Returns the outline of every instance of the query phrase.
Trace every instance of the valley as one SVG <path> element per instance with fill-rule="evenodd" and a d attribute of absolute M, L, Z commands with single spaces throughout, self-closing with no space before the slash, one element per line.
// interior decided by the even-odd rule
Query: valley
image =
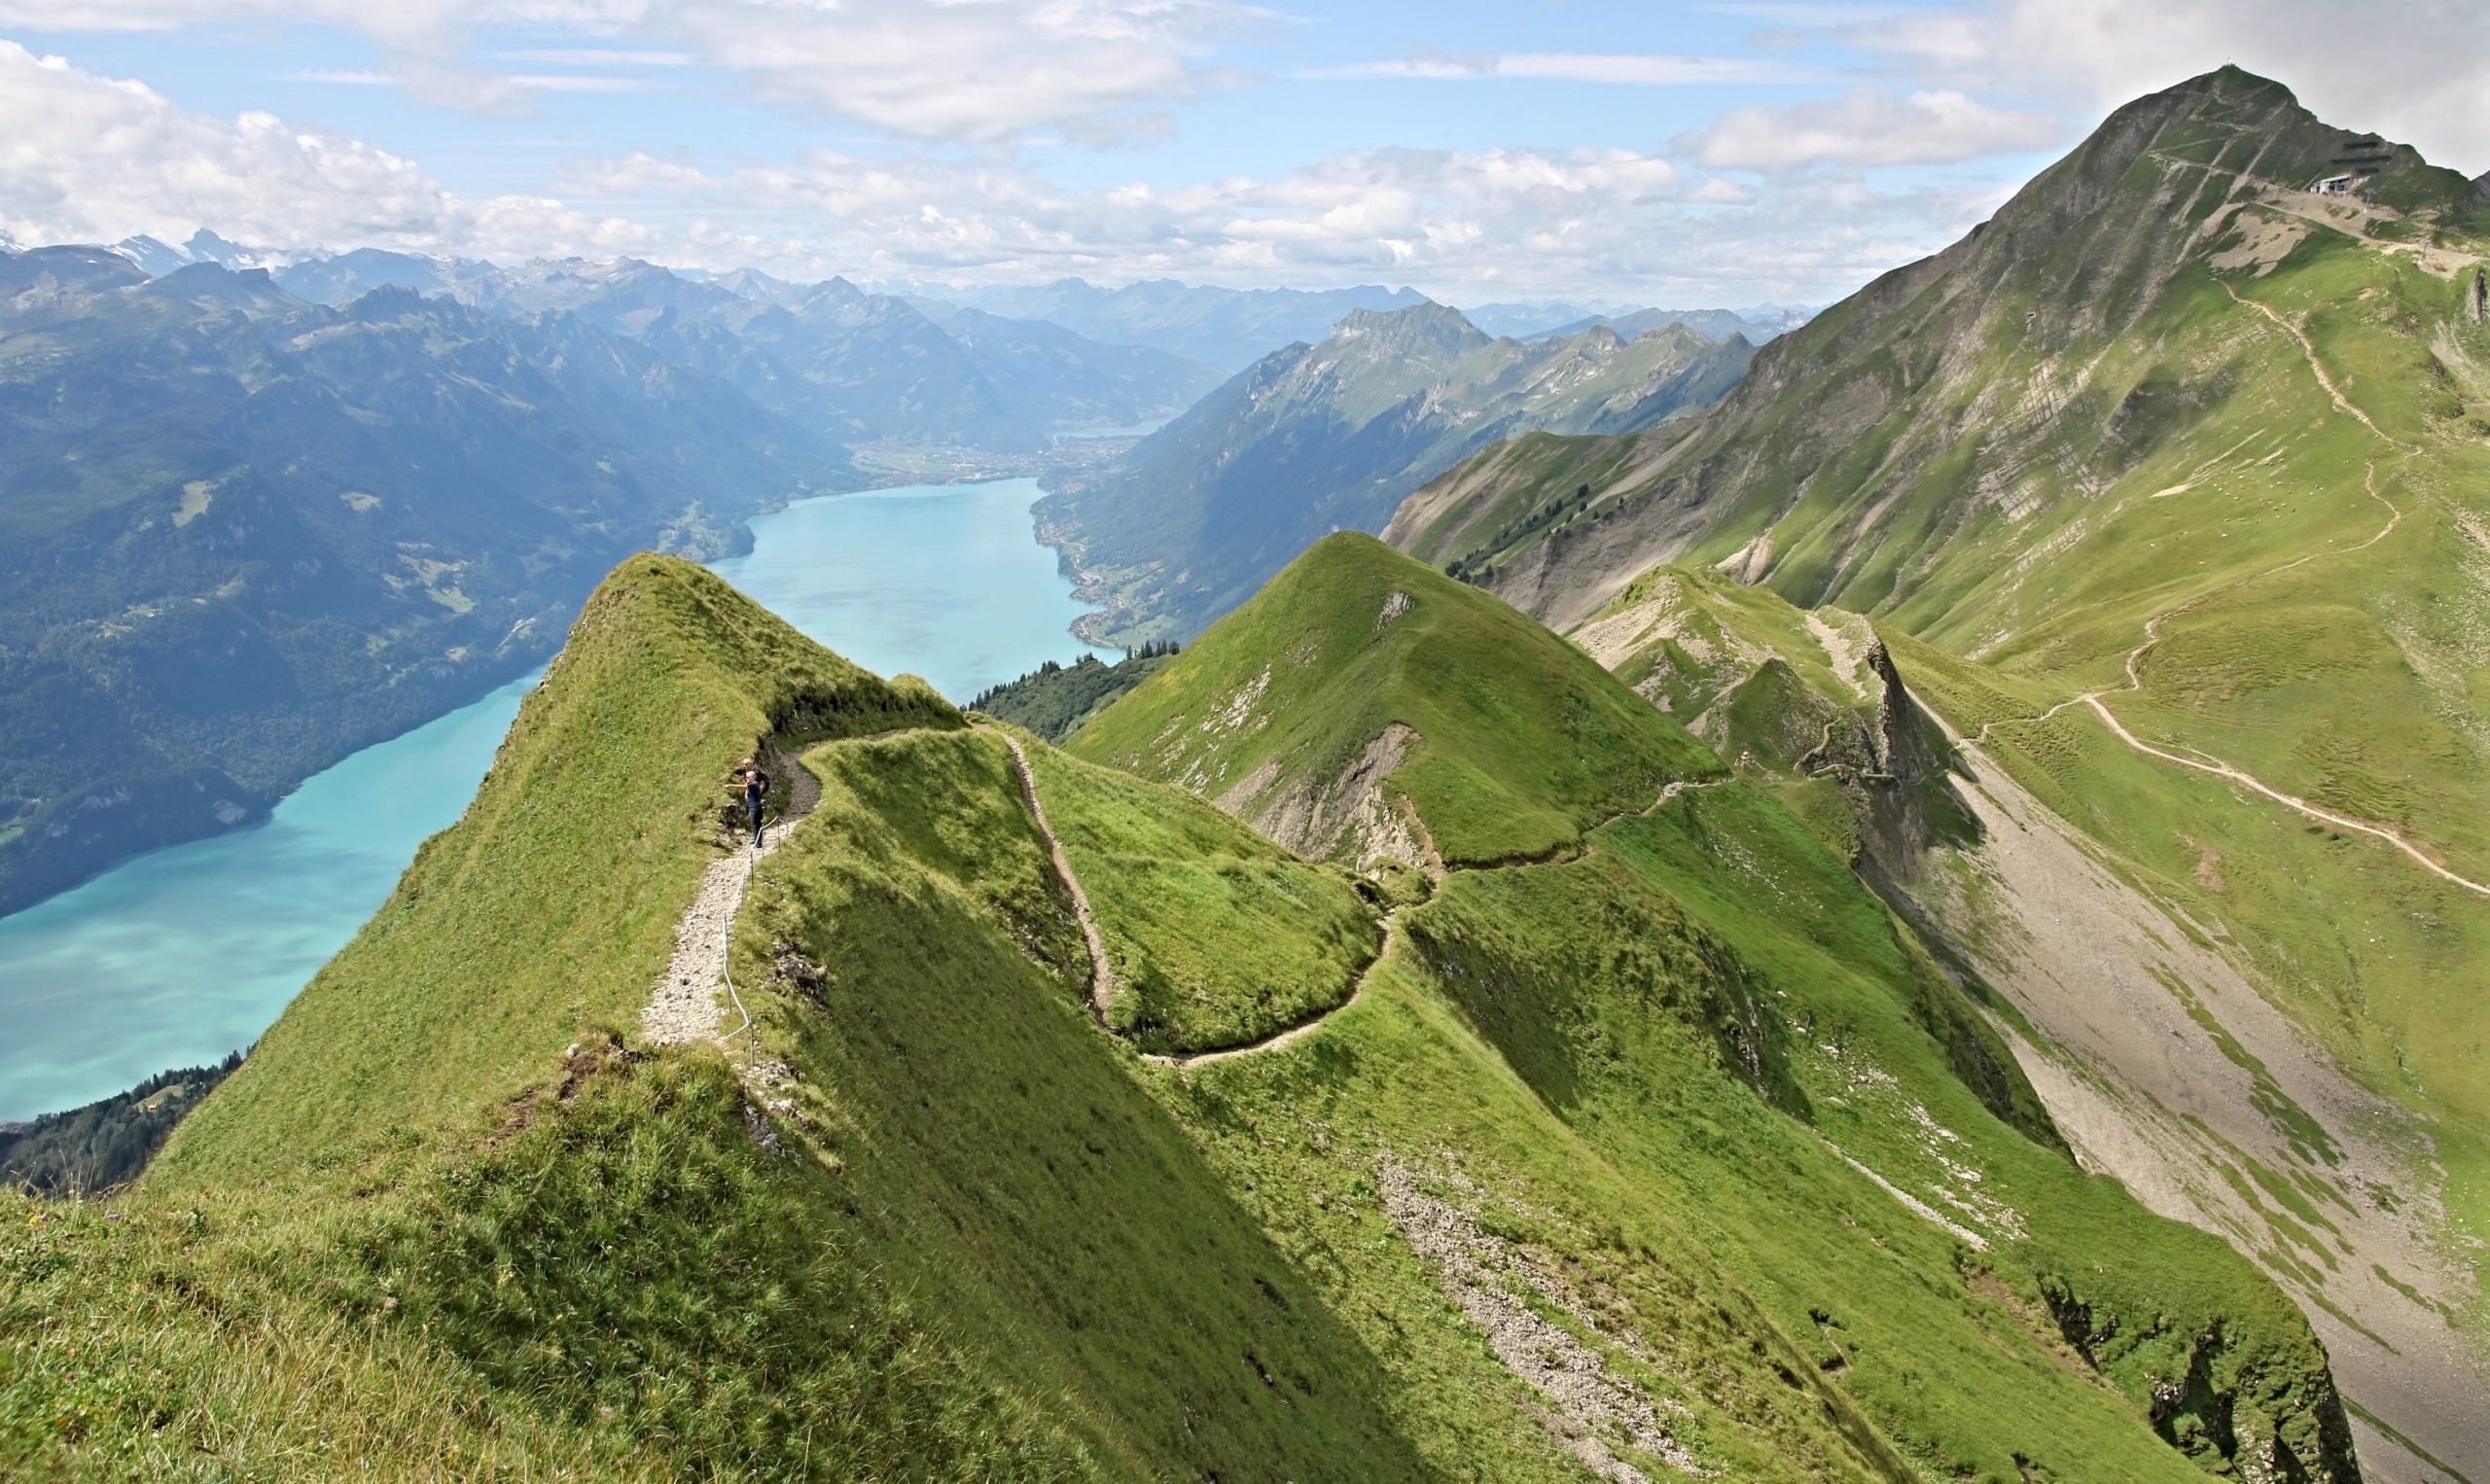
<path fill-rule="evenodd" d="M 1585 293 L 1455 308 L 1401 287 L 1209 288 L 1159 277 L 812 281 L 610 260 L 244 250 L 219 236 L 0 251 L 0 524 L 41 544 L 1 577 L 0 677 L 57 712 L 12 703 L 0 885 L 92 877 L 0 922 L 0 1117 L 141 1089 L 34 1132 L 45 1190 L 0 1190 L 0 1475 L 484 1477 L 2234 1480 L 2442 1484 L 2490 1478 L 2490 185 L 2317 117 L 2282 85 L 2229 64 L 2127 102 L 1955 240 L 1824 309 L 1654 309 Z M 1709 212 L 1797 178 L 1728 116 L 1638 167 L 1618 154 L 1462 164 L 1571 192 L 1607 170 Z M 1383 163 L 1292 186 L 1389 216 Z M 720 790 L 740 757 L 767 773 L 765 843 Z M 99 726 L 142 758 L 84 768 Z"/>

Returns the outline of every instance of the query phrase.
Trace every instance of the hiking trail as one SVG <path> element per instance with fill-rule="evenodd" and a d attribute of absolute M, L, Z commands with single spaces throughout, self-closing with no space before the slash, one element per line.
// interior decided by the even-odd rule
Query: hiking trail
<path fill-rule="evenodd" d="M 1117 981 L 1086 896 L 1045 811 L 1024 748 L 1012 734 L 979 724 L 977 729 L 993 731 L 1011 751 L 1019 793 L 1048 850 L 1057 879 L 1071 901 L 1091 960 L 1090 1009 L 1100 1028 L 1123 1041 L 1107 1017 Z M 1360 1000 L 1371 975 L 1390 956 L 1399 939 L 1398 918 L 1416 903 L 1403 903 L 1386 910 L 1377 920 L 1377 950 L 1352 980 L 1347 993 L 1335 1003 L 1246 1042 L 1190 1052 L 1165 1053 L 1135 1050 L 1141 1060 L 1156 1065 L 1182 1068 L 1223 1061 L 1287 1046 Z M 1588 836 L 1603 827 L 1628 817 L 1648 817 L 1685 792 L 1732 781 L 1734 774 L 1720 779 L 1668 782 L 1651 803 L 1637 810 L 1621 810 L 1583 829 L 1582 850 L 1559 850 L 1544 858 L 1491 866 L 1444 867 L 1446 875 L 1475 871 L 1528 869 L 1579 861 L 1589 853 Z"/>
<path fill-rule="evenodd" d="M 697 891 L 679 921 L 673 956 L 641 1017 L 642 1037 L 654 1045 L 671 1045 L 705 1041 L 720 1044 L 751 1028 L 750 1015 L 743 1011 L 728 969 L 732 924 L 759 860 L 775 851 L 798 824 L 810 814 L 820 798 L 819 782 L 800 760 L 769 748 L 765 754 L 765 769 L 788 780 L 788 801 L 785 815 L 765 829 L 763 841 L 757 848 L 747 840 L 706 867 Z M 734 1032 L 721 1034 L 726 1006 L 719 992 L 722 986 L 744 1017 Z"/>
<path fill-rule="evenodd" d="M 1102 1028 L 1109 1027 L 1108 1012 L 1117 987 L 1115 974 L 1085 894 L 1048 817 L 1022 744 L 1008 732 L 979 725 L 978 729 L 990 731 L 1002 740 L 1011 753 L 1021 796 L 1049 854 L 1057 879 L 1067 892 L 1091 963 L 1091 981 L 1087 1000 L 1093 1016 Z"/>
<path fill-rule="evenodd" d="M 2383 840 L 2436 876 L 2479 895 L 2490 897 L 2490 885 L 2471 879 L 2437 863 L 2397 828 L 2332 811 L 2282 790 L 2211 754 L 2187 757 L 2145 742 L 2128 730 L 2107 704 L 2107 698 L 2123 693 L 2143 693 L 2141 664 L 2146 654 L 2160 642 L 2162 623 L 2227 592 L 2328 555 L 2343 556 L 2366 549 L 2389 538 L 2401 524 L 2404 512 L 2376 488 L 2374 460 L 2365 468 L 2365 489 L 2390 512 L 2390 519 L 2372 535 L 2349 547 L 2311 552 L 2246 575 L 2148 618 L 2143 640 L 2126 654 L 2123 667 L 2127 683 L 2116 689 L 2090 690 L 2060 702 L 2036 716 L 1993 719 L 1970 738 L 1973 746 L 1985 744 L 1993 727 L 2003 724 L 2031 724 L 2047 721 L 2073 706 L 2087 706 L 2121 743 L 2139 753 L 2173 764 L 2221 777 L 2315 821 Z M 2309 348 L 2311 368 L 2340 407 L 2378 433 L 2367 417 L 2343 400 Z"/>

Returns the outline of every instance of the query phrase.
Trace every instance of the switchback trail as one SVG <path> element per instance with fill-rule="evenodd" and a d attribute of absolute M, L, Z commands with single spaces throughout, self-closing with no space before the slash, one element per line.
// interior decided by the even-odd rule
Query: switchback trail
<path fill-rule="evenodd" d="M 1116 986 L 1113 972 L 1085 892 L 1046 814 L 1022 745 L 1008 733 L 979 724 L 978 730 L 993 730 L 1011 751 L 1021 796 L 1048 850 L 1055 872 L 1073 906 L 1091 959 L 1092 974 L 1088 1000 L 1094 1020 L 1113 1035 L 1107 1012 Z M 1413 902 L 1389 908 L 1377 921 L 1378 946 L 1339 1001 L 1259 1038 L 1233 1045 L 1183 1053 L 1136 1052 L 1145 1062 L 1182 1068 L 1227 1060 L 1286 1046 L 1316 1029 L 1334 1015 L 1359 1001 L 1372 973 L 1389 958 L 1399 938 L 1398 919 Z M 1668 782 L 1650 805 L 1611 815 L 1584 830 L 1582 852 L 1559 851 L 1546 858 L 1489 866 L 1446 867 L 1446 875 L 1474 870 L 1518 870 L 1576 862 L 1588 853 L 1588 835 L 1622 818 L 1649 816 L 1685 792 L 1731 781 L 1735 774 L 1721 779 Z"/>
<path fill-rule="evenodd" d="M 2159 641 L 2163 622 L 2245 584 L 2285 572 L 2324 555 L 2348 555 L 2375 546 L 2399 528 L 2404 512 L 2377 489 L 2373 461 L 2364 474 L 2366 492 L 2389 510 L 2390 518 L 2378 531 L 2359 543 L 2335 550 L 2311 552 L 2243 577 L 2152 617 L 2147 621 L 2144 640 L 2127 654 L 2123 667 L 2127 684 L 2114 689 L 2088 691 L 2061 702 L 2033 717 L 1996 719 L 1984 724 L 1971 739 L 1974 745 L 1984 744 L 1995 725 L 2042 723 L 2074 706 L 2087 706 L 2121 743 L 2144 756 L 2223 778 L 2313 820 L 2383 840 L 2433 874 L 2476 894 L 2490 898 L 2490 885 L 2465 876 L 2436 862 L 2399 829 L 2330 810 L 2273 786 L 2209 753 L 2190 758 L 2147 743 L 2127 729 L 2106 703 L 2111 695 L 2142 692 L 2141 661 Z M 2377 432 L 2365 415 L 2342 399 L 2309 348 L 2311 368 L 2340 407 Z"/>

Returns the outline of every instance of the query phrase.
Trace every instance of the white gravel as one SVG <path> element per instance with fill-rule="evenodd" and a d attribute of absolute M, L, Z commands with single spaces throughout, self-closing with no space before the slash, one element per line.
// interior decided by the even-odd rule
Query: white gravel
<path fill-rule="evenodd" d="M 1474 1211 L 1480 1192 L 1456 1170 L 1440 1170 L 1424 1176 L 1402 1158 L 1386 1152 L 1377 1174 L 1386 1213 L 1414 1250 L 1436 1266 L 1450 1296 L 1482 1332 L 1500 1362 L 1549 1401 L 1563 1420 L 1544 1417 L 1560 1443 L 1596 1477 L 1617 1484 L 1649 1484 L 1649 1476 L 1616 1453 L 1607 1439 L 1613 1438 L 1696 1477 L 1711 1474 L 1672 1433 L 1660 1410 L 1679 1410 L 1672 1402 L 1654 1400 L 1610 1368 L 1602 1355 L 1569 1329 L 1541 1315 L 1523 1296 L 1527 1290 L 1595 1331 L 1599 1325 L 1566 1284 L 1534 1266 L 1505 1239 L 1481 1229 Z M 1448 1199 L 1422 1188 L 1422 1179 L 1450 1192 Z M 1610 1335 L 1621 1347 L 1633 1349 L 1627 1336 Z"/>

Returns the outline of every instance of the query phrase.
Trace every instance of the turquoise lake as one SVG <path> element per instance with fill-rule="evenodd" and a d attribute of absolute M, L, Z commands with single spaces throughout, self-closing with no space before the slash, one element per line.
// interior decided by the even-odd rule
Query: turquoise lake
<path fill-rule="evenodd" d="M 0 1119 L 20 1118 L 107 1097 L 164 1068 L 213 1061 L 256 1039 L 309 977 L 383 901 L 421 839 L 454 822 L 477 787 L 533 677 L 526 678 L 402 736 L 357 753 L 306 782 L 258 826 L 151 853 L 0 923 Z M 806 501 L 754 520 L 755 551 L 713 564 L 720 574 L 817 640 L 878 672 L 914 671 L 958 701 L 1050 658 L 1069 660 L 1082 650 L 1067 626 L 1081 613 L 1051 552 L 1035 545 L 1028 509 L 1039 493 L 1033 479 L 965 485 L 914 486 Z"/>

